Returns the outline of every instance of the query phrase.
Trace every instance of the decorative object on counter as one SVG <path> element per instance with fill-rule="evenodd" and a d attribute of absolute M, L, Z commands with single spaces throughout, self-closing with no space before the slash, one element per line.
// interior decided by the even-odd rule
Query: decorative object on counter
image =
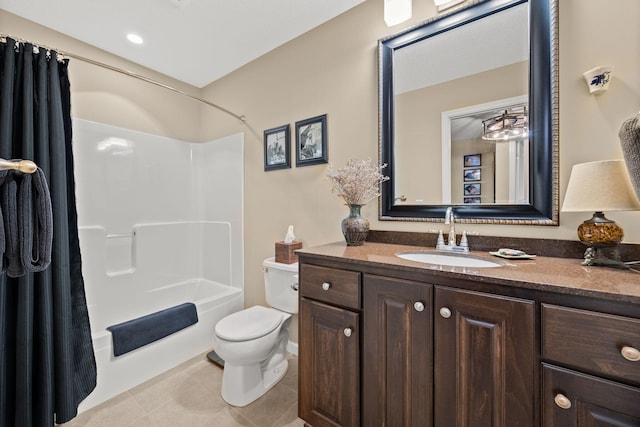
<path fill-rule="evenodd" d="M 590 94 L 596 94 L 601 93 L 607 90 L 609 86 L 612 76 L 613 66 L 608 65 L 606 66 L 599 66 L 589 70 L 583 73 Z"/>
<path fill-rule="evenodd" d="M 264 171 L 288 168 L 291 168 L 290 155 L 290 129 L 289 124 L 270 129 L 264 131 Z"/>
<path fill-rule="evenodd" d="M 627 169 L 637 197 L 640 199 L 640 112 L 637 115 L 625 121 L 622 125 L 619 131 L 619 137 Z"/>
<path fill-rule="evenodd" d="M 296 167 L 304 166 L 327 163 L 328 159 L 327 142 L 327 114 L 296 122 Z"/>
<path fill-rule="evenodd" d="M 624 263 L 614 255 L 612 260 L 601 252 L 603 248 L 614 248 L 623 240 L 623 229 L 613 221 L 606 218 L 603 211 L 612 211 L 640 210 L 640 203 L 635 194 L 623 160 L 607 160 L 577 164 L 573 166 L 562 208 L 563 212 L 588 212 L 595 211 L 592 218 L 583 222 L 578 228 L 578 236 L 581 242 L 588 246 L 584 256 L 583 265 L 596 265 L 626 267 Z"/>
<path fill-rule="evenodd" d="M 525 252 L 520 250 L 507 248 L 502 248 L 497 251 L 491 251 L 489 252 L 491 255 L 507 259 L 519 260 L 522 259 L 528 260 L 536 258 L 536 255 L 528 254 Z"/>
<path fill-rule="evenodd" d="M 380 195 L 380 184 L 389 179 L 379 171 L 387 165 L 377 166 L 372 159 L 365 160 L 350 159 L 344 168 L 335 169 L 331 165 L 327 171 L 327 177 L 332 185 L 332 191 L 338 194 L 345 202 L 349 206 L 350 212 L 349 216 L 342 221 L 342 231 L 348 246 L 361 246 L 366 239 L 369 229 L 369 221 L 362 217 L 360 211 L 362 206 Z"/>

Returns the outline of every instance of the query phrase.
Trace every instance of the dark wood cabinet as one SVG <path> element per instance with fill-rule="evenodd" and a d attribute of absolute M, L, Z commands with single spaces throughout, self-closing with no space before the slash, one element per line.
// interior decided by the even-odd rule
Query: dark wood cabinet
<path fill-rule="evenodd" d="M 363 407 L 362 426 L 383 426 L 422 427 L 431 425 L 433 396 L 432 373 L 432 286 L 410 281 L 372 275 L 363 275 L 363 343 L 362 360 L 363 376 L 362 403 Z"/>
<path fill-rule="evenodd" d="M 299 356 L 299 416 L 314 427 L 331 426 L 360 426 L 360 401 L 359 384 L 360 380 L 359 327 L 359 314 L 354 312 L 306 299 L 301 299 L 299 309 L 300 321 Z"/>
<path fill-rule="evenodd" d="M 556 285 L 540 290 L 538 284 L 526 289 L 486 276 L 396 266 L 375 261 L 380 257 L 373 248 L 370 254 L 358 252 L 351 258 L 338 254 L 331 257 L 304 252 L 300 256 L 299 415 L 308 426 L 419 427 L 566 427 L 640 426 L 640 311 L 636 303 L 613 298 L 605 301 L 592 296 L 570 295 L 556 291 Z M 382 252 L 380 244 L 372 247 Z"/>
<path fill-rule="evenodd" d="M 480 427 L 496 427 L 534 426 L 534 381 L 535 349 L 534 344 L 535 302 L 481 293 L 438 287 L 435 292 L 434 348 L 435 426 Z"/>
<path fill-rule="evenodd" d="M 567 369 L 545 364 L 543 368 L 543 391 L 542 395 L 543 417 L 543 426 L 548 427 L 640 427 L 640 388 L 629 386 Z"/>
<path fill-rule="evenodd" d="M 541 311 L 542 325 L 542 347 L 543 367 L 542 402 L 544 426 L 555 427 L 573 426 L 578 427 L 633 426 L 640 427 L 640 388 L 636 387 L 640 381 L 640 320 L 624 316 L 619 316 L 587 310 L 544 304 Z"/>

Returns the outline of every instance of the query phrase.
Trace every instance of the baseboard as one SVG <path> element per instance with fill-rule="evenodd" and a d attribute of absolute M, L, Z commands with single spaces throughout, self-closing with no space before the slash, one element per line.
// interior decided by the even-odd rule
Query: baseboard
<path fill-rule="evenodd" d="M 298 343 L 295 343 L 290 340 L 289 340 L 286 347 L 287 352 L 292 354 L 296 356 L 298 355 Z"/>

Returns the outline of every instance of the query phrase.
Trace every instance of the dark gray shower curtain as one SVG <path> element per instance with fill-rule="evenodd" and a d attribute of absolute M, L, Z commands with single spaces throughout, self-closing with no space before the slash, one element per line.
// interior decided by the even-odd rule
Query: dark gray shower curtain
<path fill-rule="evenodd" d="M 40 49 L 36 53 L 30 44 L 17 44 L 9 38 L 0 45 L 0 157 L 7 159 L 31 159 L 45 172 L 50 191 L 54 225 L 52 261 L 49 267 L 41 273 L 30 273 L 15 279 L 0 274 L 0 427 L 52 426 L 54 422 L 63 423 L 75 417 L 79 403 L 96 387 L 96 367 L 83 282 L 77 224 L 71 139 L 70 91 L 68 75 L 68 61 L 58 61 L 56 52 Z"/>

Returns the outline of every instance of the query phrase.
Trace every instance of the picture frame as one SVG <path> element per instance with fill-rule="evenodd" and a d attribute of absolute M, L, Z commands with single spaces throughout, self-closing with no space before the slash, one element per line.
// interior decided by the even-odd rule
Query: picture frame
<path fill-rule="evenodd" d="M 481 154 L 472 154 L 470 155 L 464 155 L 463 160 L 464 167 L 476 167 L 481 166 Z"/>
<path fill-rule="evenodd" d="M 479 183 L 469 183 L 464 185 L 464 196 L 477 196 L 481 195 L 481 184 Z"/>
<path fill-rule="evenodd" d="M 269 129 L 264 131 L 264 170 L 268 171 L 289 168 L 291 167 L 290 142 L 290 125 L 286 124 L 281 126 Z"/>
<path fill-rule="evenodd" d="M 479 197 L 464 197 L 463 199 L 463 203 L 466 204 L 480 204 L 481 202 L 481 198 Z"/>
<path fill-rule="evenodd" d="M 322 115 L 299 121 L 295 123 L 296 135 L 296 167 L 319 164 L 328 163 L 327 142 L 327 114 Z"/>
<path fill-rule="evenodd" d="M 469 182 L 480 181 L 481 179 L 481 168 L 474 168 L 472 169 L 464 169 L 463 172 L 463 178 L 464 182 Z"/>

